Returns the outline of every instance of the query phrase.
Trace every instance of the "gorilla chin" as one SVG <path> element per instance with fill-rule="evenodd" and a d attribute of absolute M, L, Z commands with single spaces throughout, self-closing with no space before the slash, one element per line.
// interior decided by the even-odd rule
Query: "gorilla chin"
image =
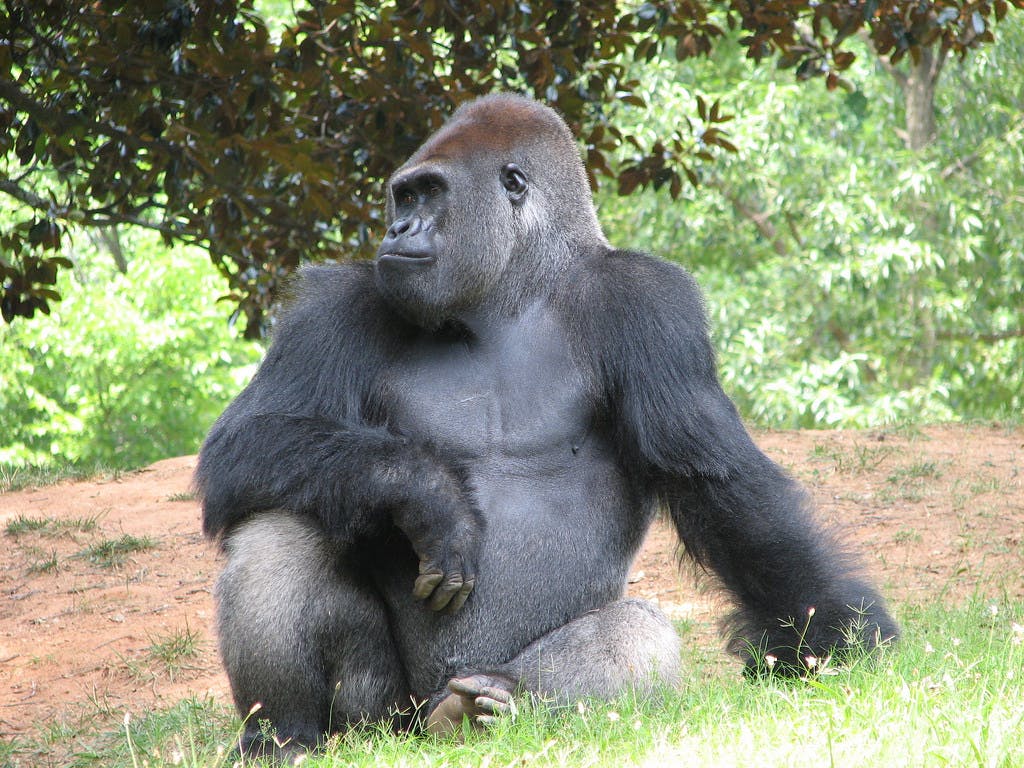
<path fill-rule="evenodd" d="M 730 643 L 751 675 L 807 675 L 809 658 L 844 659 L 895 639 L 898 628 L 850 553 L 815 519 L 803 489 L 755 446 L 718 380 L 700 291 L 686 270 L 646 254 L 612 247 L 601 230 L 576 142 L 558 113 L 528 98 L 500 93 L 465 104 L 394 174 L 387 187 L 387 229 L 375 261 L 305 267 L 259 371 L 214 425 L 200 452 L 196 476 L 205 533 L 220 543 L 227 561 L 215 587 L 220 650 L 240 716 L 247 717 L 241 750 L 286 759 L 320 745 L 331 732 L 375 724 L 447 735 L 513 715 L 520 696 L 567 704 L 586 697 L 609 699 L 630 691 L 641 698 L 680 679 L 680 641 L 667 618 L 653 604 L 624 596 L 630 566 L 657 511 L 667 511 L 688 557 L 711 573 L 734 606 Z"/>

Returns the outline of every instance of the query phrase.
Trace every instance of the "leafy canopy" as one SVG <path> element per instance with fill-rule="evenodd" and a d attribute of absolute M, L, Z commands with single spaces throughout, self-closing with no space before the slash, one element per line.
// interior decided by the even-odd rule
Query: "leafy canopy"
<path fill-rule="evenodd" d="M 60 250 L 72 227 L 134 225 L 159 231 L 165 240 L 203 246 L 225 279 L 248 337 L 259 336 L 283 278 L 302 261 L 366 256 L 381 233 L 381 182 L 460 101 L 498 89 L 528 92 L 558 107 L 580 137 L 593 184 L 612 179 L 621 195 L 646 187 L 665 188 L 676 198 L 714 148 L 731 150 L 718 105 L 698 101 L 698 114 L 680 119 L 672 131 L 649 142 L 619 127 L 623 111 L 646 108 L 629 63 L 668 55 L 684 60 L 736 41 L 754 61 L 776 56 L 801 79 L 822 76 L 830 89 L 844 84 L 841 74 L 855 59 L 844 43 L 863 30 L 876 50 L 895 61 L 935 45 L 958 54 L 992 39 L 990 24 L 1007 13 L 1008 1 L 926 3 L 889 1 L 654 2 L 624 7 L 605 1 L 578 3 L 500 0 L 479 4 L 434 0 L 412 3 L 312 2 L 274 37 L 250 0 L 71 0 L 59 3 L 5 0 L 0 28 L 0 303 L 4 321 L 50 311 L 60 271 L 71 266 Z"/>

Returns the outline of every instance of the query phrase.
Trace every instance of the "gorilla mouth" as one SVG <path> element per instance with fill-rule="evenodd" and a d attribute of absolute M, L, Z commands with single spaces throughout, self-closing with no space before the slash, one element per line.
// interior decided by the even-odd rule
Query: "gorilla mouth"
<path fill-rule="evenodd" d="M 383 253 L 379 254 L 377 258 L 379 262 L 398 264 L 427 264 L 432 263 L 436 260 L 434 254 L 430 253 Z"/>

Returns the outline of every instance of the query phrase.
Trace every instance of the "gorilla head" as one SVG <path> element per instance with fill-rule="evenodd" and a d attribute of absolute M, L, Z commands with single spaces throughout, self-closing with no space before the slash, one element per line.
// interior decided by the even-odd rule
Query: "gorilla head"
<path fill-rule="evenodd" d="M 401 315 L 424 328 L 433 329 L 478 310 L 508 314 L 517 312 L 563 269 L 573 254 L 606 244 L 597 219 L 584 168 L 575 142 L 565 123 L 552 109 L 520 96 L 501 94 L 480 99 L 461 107 L 389 180 L 387 192 L 387 230 L 376 259 L 376 281 L 381 292 Z"/>

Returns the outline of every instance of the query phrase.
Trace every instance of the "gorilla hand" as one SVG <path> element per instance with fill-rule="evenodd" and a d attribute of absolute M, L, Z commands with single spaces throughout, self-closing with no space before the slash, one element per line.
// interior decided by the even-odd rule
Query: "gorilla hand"
<path fill-rule="evenodd" d="M 446 569 L 426 559 L 420 559 L 419 574 L 414 583 L 413 594 L 417 599 L 426 600 L 430 608 L 436 611 L 446 608 L 451 612 L 457 611 L 464 604 L 475 584 L 475 577 L 471 571 L 467 571 L 464 564 L 461 569 L 457 567 Z"/>
<path fill-rule="evenodd" d="M 479 514 L 469 504 L 463 502 L 444 505 L 442 509 L 412 504 L 395 517 L 396 524 L 406 533 L 419 559 L 419 573 L 413 585 L 414 598 L 425 601 L 432 610 L 455 612 L 463 606 L 475 584 L 477 559 L 481 538 Z"/>
<path fill-rule="evenodd" d="M 463 719 L 468 719 L 472 727 L 480 728 L 493 725 L 499 717 L 516 717 L 517 708 L 513 698 L 514 682 L 503 675 L 482 673 L 450 680 L 447 685 L 448 694 L 441 700 L 430 714 L 426 724 L 426 732 L 436 736 L 458 735 Z"/>

